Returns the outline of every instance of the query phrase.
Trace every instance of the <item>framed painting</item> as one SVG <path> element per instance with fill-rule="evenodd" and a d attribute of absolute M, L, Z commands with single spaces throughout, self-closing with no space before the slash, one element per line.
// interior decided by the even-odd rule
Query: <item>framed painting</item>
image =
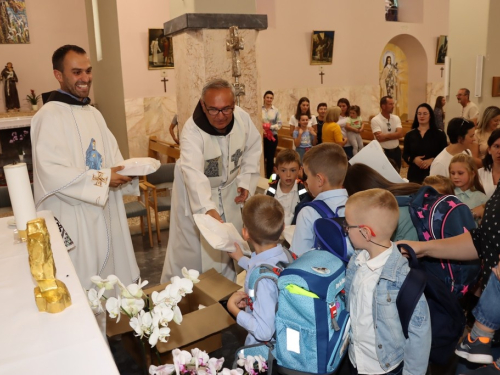
<path fill-rule="evenodd" d="M 334 37 L 335 31 L 313 31 L 312 34 L 311 48 L 310 63 L 312 65 L 327 65 L 332 64 Z"/>
<path fill-rule="evenodd" d="M 0 0 L 0 44 L 26 44 L 30 43 L 30 37 L 26 12 L 26 7 L 25 0 Z"/>
<path fill-rule="evenodd" d="M 493 77 L 492 82 L 492 97 L 500 97 L 500 77 Z"/>
<path fill-rule="evenodd" d="M 167 69 L 174 68 L 174 62 L 172 38 L 168 37 L 163 34 L 163 29 L 154 29 L 150 28 L 148 31 L 148 70 Z"/>
<path fill-rule="evenodd" d="M 441 35 L 438 39 L 437 43 L 436 54 L 435 64 L 438 65 L 443 65 L 445 62 L 445 58 L 447 54 L 447 42 L 448 44 L 447 36 L 443 35 Z"/>

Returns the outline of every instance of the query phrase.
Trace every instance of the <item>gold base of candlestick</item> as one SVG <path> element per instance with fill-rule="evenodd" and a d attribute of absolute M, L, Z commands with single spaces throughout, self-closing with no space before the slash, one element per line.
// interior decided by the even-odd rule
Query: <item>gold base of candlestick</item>
<path fill-rule="evenodd" d="M 35 299 L 38 308 L 40 312 L 57 313 L 61 312 L 72 304 L 70 295 L 68 290 L 65 284 L 59 280 L 55 280 L 57 287 L 43 292 L 41 291 L 40 287 L 34 288 Z"/>

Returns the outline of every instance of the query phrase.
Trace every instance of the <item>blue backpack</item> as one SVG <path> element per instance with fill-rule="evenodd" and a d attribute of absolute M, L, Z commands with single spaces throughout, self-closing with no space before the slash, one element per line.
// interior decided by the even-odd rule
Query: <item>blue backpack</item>
<path fill-rule="evenodd" d="M 475 228 L 476 224 L 469 208 L 456 197 L 452 195 L 442 195 L 430 186 L 424 186 L 410 199 L 409 208 L 412 221 L 416 229 L 420 241 L 427 241 L 437 239 L 442 239 L 456 236 Z M 460 298 L 465 294 L 470 286 L 477 282 L 480 272 L 480 260 L 464 262 L 429 258 L 423 258 L 422 264 L 426 271 L 436 276 L 448 286 L 450 291 Z"/>
<path fill-rule="evenodd" d="M 456 296 L 450 292 L 447 286 L 437 277 L 433 274 L 425 271 L 421 264 L 418 260 L 412 248 L 407 245 L 398 245 L 398 248 L 405 250 L 408 255 L 408 264 L 411 269 L 401 287 L 396 300 L 396 304 L 404 336 L 408 339 L 408 327 L 414 310 L 423 292 L 425 294 L 430 313 L 432 337 L 431 349 L 429 360 L 433 363 L 442 365 L 446 365 L 449 359 L 454 353 L 455 348 L 465 328 L 465 316 Z"/>
<path fill-rule="evenodd" d="M 313 250 L 304 254 L 298 259 L 286 267 L 281 273 L 278 279 L 279 298 L 276 319 L 276 342 L 273 354 L 276 359 L 279 373 L 289 370 L 318 374 L 330 373 L 336 370 L 347 351 L 350 322 L 349 314 L 345 309 L 345 264 L 336 256 L 328 251 L 320 250 Z"/>

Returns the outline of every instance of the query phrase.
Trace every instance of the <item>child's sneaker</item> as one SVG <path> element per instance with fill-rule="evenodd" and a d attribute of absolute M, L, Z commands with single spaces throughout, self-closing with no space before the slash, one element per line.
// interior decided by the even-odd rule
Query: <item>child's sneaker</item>
<path fill-rule="evenodd" d="M 469 361 L 470 362 L 482 364 L 490 364 L 493 362 L 493 358 L 491 354 L 491 339 L 484 337 L 478 337 L 472 342 L 469 333 L 457 346 L 455 351 L 456 355 Z"/>
<path fill-rule="evenodd" d="M 491 363 L 490 365 L 484 366 L 473 371 L 467 373 L 467 374 L 474 375 L 499 375 L 500 373 L 500 369 L 496 363 Z"/>

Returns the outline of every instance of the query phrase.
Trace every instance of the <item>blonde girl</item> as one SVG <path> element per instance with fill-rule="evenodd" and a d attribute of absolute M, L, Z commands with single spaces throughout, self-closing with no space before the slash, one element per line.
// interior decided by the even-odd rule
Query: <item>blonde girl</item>
<path fill-rule="evenodd" d="M 455 195 L 470 208 L 474 218 L 478 221 L 482 218 L 485 204 L 487 199 L 484 189 L 479 179 L 477 167 L 473 158 L 465 154 L 457 154 L 452 159 L 449 166 L 449 171 L 450 177 L 455 187 Z"/>

